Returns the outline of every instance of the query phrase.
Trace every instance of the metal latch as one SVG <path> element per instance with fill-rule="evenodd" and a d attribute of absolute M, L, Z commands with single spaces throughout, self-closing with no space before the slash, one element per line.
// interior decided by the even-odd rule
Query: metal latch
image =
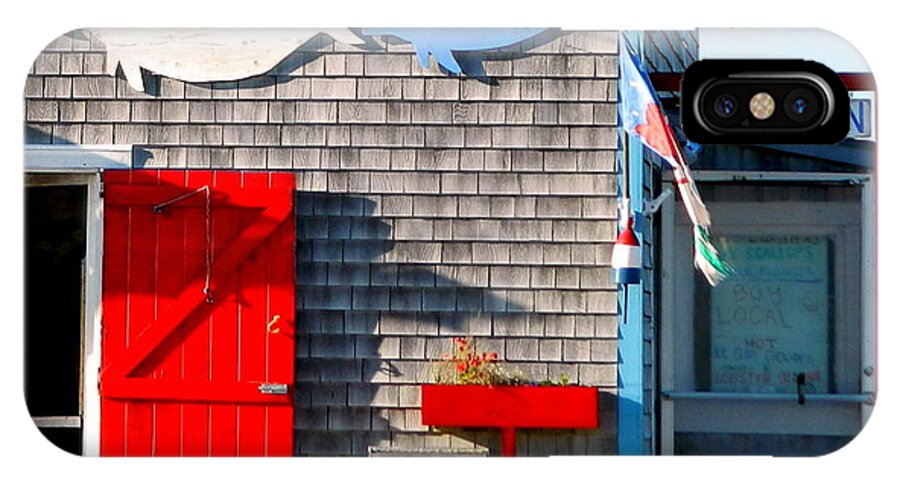
<path fill-rule="evenodd" d="M 274 395 L 286 395 L 288 392 L 288 385 L 281 383 L 268 383 L 266 384 L 260 384 L 258 388 L 261 394 Z"/>

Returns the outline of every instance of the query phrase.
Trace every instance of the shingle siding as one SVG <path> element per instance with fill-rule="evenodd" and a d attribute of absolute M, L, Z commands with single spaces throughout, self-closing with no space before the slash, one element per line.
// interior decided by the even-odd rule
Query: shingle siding
<path fill-rule="evenodd" d="M 298 68 L 237 82 L 187 84 L 163 77 L 152 94 L 134 91 L 125 81 L 106 75 L 103 45 L 65 35 L 37 58 L 25 89 L 26 141 L 38 143 L 133 143 L 144 168 L 294 169 L 297 181 L 297 392 L 296 455 L 365 455 L 368 446 L 469 447 L 480 444 L 499 454 L 499 435 L 487 430 L 431 432 L 421 425 L 419 384 L 433 381 L 432 361 L 450 349 L 452 336 L 474 335 L 482 350 L 494 350 L 513 368 L 540 381 L 566 374 L 572 381 L 601 388 L 600 430 L 518 433 L 521 455 L 615 453 L 616 295 L 608 264 L 615 233 L 615 88 L 617 37 L 613 32 L 551 32 L 508 49 L 516 54 L 483 60 L 484 72 L 494 78 L 449 77 L 434 65 L 423 69 L 410 45 L 392 38 L 385 49 L 364 50 L 323 39 L 310 49 L 291 55 Z"/>

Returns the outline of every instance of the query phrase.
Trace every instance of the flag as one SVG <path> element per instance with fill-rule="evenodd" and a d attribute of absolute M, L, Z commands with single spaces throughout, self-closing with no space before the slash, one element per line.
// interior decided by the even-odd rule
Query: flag
<path fill-rule="evenodd" d="M 710 214 L 702 200 L 679 144 L 676 140 L 657 96 L 648 77 L 624 36 L 621 39 L 622 48 L 620 54 L 620 77 L 621 115 L 623 127 L 626 132 L 639 138 L 642 144 L 660 156 L 673 170 L 676 185 L 687 213 L 693 225 L 694 247 L 694 264 L 714 287 L 730 274 L 731 268 L 719 258 L 717 250 L 711 242 L 708 229 L 711 224 Z"/>

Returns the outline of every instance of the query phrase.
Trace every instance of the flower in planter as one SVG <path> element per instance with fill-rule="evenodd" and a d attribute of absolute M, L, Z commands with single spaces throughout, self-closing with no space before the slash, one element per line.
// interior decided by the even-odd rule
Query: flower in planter
<path fill-rule="evenodd" d="M 560 386 L 569 384 L 569 377 L 565 374 L 560 375 L 559 381 L 545 380 L 539 382 L 527 381 L 518 370 L 512 369 L 501 364 L 498 360 L 498 352 L 478 352 L 474 340 L 470 338 L 455 337 L 453 341 L 453 351 L 449 354 L 444 354 L 435 366 L 435 383 L 457 385 L 527 385 Z"/>

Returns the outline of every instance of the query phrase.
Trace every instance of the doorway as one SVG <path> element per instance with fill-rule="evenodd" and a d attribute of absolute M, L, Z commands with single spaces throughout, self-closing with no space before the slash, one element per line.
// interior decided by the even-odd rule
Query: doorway
<path fill-rule="evenodd" d="M 25 176 L 24 203 L 25 264 L 24 279 L 24 391 L 27 408 L 37 428 L 52 444 L 65 451 L 80 455 L 91 450 L 94 436 L 91 419 L 96 408 L 95 392 L 86 391 L 85 385 L 96 385 L 96 367 L 90 368 L 95 353 L 93 324 L 96 303 L 93 278 L 99 273 L 92 263 L 98 253 L 91 245 L 99 218 L 92 195 L 96 196 L 96 177 L 90 175 L 41 174 Z"/>

